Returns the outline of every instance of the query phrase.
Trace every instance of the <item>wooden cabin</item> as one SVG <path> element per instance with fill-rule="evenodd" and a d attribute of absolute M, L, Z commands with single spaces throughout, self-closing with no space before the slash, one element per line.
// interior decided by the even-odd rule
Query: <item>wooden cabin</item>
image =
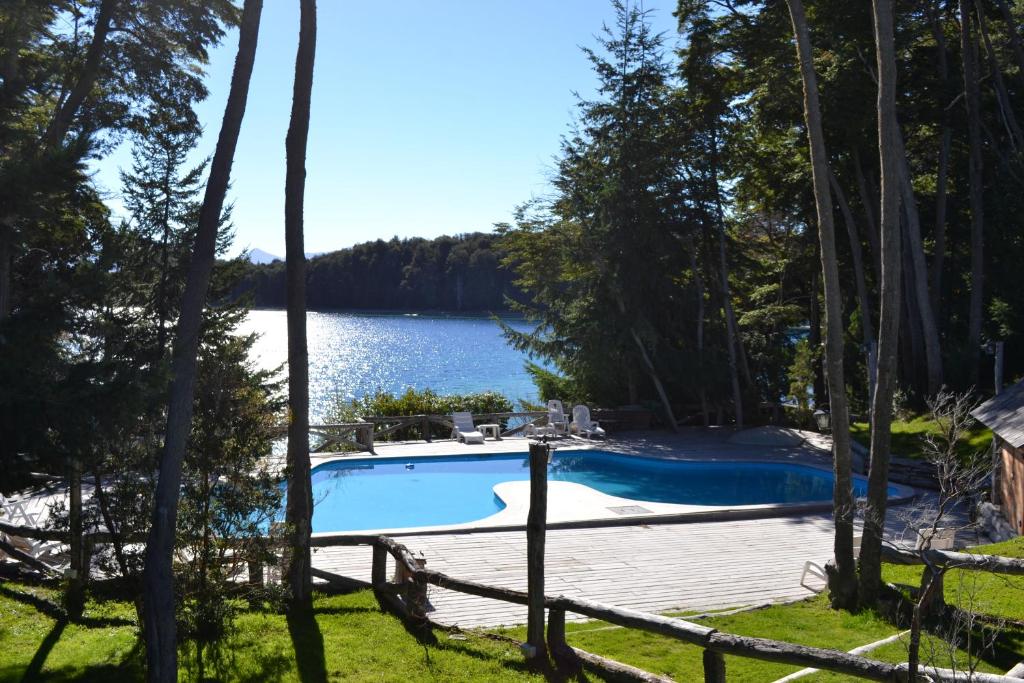
<path fill-rule="evenodd" d="M 991 429 L 994 435 L 997 449 L 996 474 L 994 485 L 995 502 L 1001 506 L 1003 514 L 1017 534 L 1024 534 L 1024 381 L 1021 381 L 982 404 L 971 413 L 974 418 Z"/>

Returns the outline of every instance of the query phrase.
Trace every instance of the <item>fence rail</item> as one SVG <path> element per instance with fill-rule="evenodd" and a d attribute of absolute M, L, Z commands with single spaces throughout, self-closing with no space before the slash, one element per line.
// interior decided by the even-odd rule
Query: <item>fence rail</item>
<path fill-rule="evenodd" d="M 543 596 L 544 606 L 547 610 L 547 642 L 552 654 L 563 661 L 573 660 L 609 671 L 624 673 L 640 680 L 666 680 L 615 661 L 568 646 L 565 637 L 565 616 L 571 612 L 624 627 L 648 631 L 703 648 L 704 680 L 718 683 L 726 680 L 723 654 L 803 667 L 811 667 L 878 681 L 908 681 L 907 665 L 888 663 L 832 649 L 803 646 L 781 641 L 733 634 L 683 620 L 566 596 Z M 529 593 L 456 578 L 425 567 L 407 547 L 389 537 L 370 535 L 331 536 L 316 545 L 343 546 L 373 546 L 371 584 L 382 605 L 389 607 L 414 624 L 430 623 L 425 609 L 428 585 L 486 598 L 522 605 L 529 605 Z M 981 683 L 1012 683 L 1020 679 L 997 675 L 961 672 L 928 668 L 928 674 L 936 681 L 975 681 Z M 394 559 L 400 581 L 396 583 L 387 580 L 387 555 Z M 333 582 L 353 582 L 349 578 L 318 570 L 317 576 Z"/>

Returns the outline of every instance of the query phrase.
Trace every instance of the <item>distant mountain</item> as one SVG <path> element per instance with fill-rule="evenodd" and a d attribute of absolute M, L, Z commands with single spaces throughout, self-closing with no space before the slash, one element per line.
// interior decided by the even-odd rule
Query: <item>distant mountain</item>
<path fill-rule="evenodd" d="M 257 248 L 253 248 L 249 253 L 249 261 L 254 264 L 269 264 L 275 261 L 279 261 L 284 260 L 280 257 Z"/>

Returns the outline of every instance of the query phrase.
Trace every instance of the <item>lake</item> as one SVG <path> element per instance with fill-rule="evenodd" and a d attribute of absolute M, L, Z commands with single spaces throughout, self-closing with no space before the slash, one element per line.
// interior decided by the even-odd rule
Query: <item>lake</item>
<path fill-rule="evenodd" d="M 498 324 L 489 318 L 417 314 L 334 312 L 308 312 L 307 317 L 311 422 L 323 420 L 338 399 L 348 400 L 381 390 L 397 394 L 410 387 L 417 389 L 429 388 L 440 394 L 466 393 L 492 390 L 504 394 L 514 402 L 538 400 L 537 390 L 524 367 L 526 356 L 510 347 L 503 338 Z M 262 368 L 275 368 L 287 362 L 287 335 L 286 312 L 282 310 L 252 310 L 239 330 L 244 333 L 254 332 L 261 335 L 253 349 L 253 360 Z M 505 321 L 515 329 L 524 331 L 531 328 L 521 319 L 509 318 Z"/>

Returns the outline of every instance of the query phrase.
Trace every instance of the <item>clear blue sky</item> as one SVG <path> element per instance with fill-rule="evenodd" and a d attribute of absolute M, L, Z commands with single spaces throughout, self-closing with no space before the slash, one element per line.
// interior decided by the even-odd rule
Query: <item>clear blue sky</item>
<path fill-rule="evenodd" d="M 366 2 L 319 0 L 318 41 L 307 168 L 305 239 L 307 252 L 324 252 L 379 238 L 441 235 L 491 229 L 493 223 L 508 220 L 515 205 L 546 192 L 554 155 L 573 115 L 576 91 L 585 96 L 592 94 L 596 79 L 580 46 L 595 46 L 594 36 L 614 15 L 607 0 L 471 0 Z M 284 140 L 289 118 L 298 22 L 298 1 L 266 0 L 249 100 L 232 174 L 236 251 L 249 246 L 284 255 L 283 218 Z M 208 71 L 209 99 L 198 107 L 206 131 L 199 154 L 210 155 L 218 133 L 237 44 L 237 32 L 232 32 L 212 55 Z M 126 144 L 100 165 L 97 180 L 111 195 L 111 206 L 118 210 L 118 167 L 130 163 Z M 655 30 L 666 34 L 668 48 L 675 45 L 674 0 L 645 0 Z"/>

